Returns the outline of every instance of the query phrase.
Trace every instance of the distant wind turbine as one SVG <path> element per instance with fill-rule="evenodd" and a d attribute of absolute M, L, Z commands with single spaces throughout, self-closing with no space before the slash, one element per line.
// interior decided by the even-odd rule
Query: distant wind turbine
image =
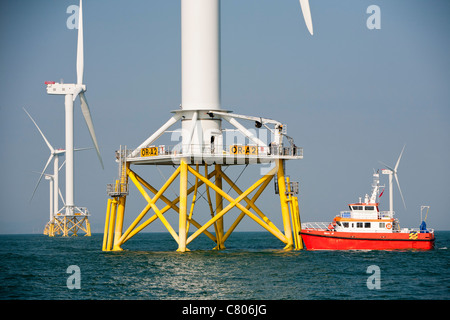
<path fill-rule="evenodd" d="M 388 174 L 389 176 L 389 209 L 392 214 L 393 210 L 393 177 L 394 175 L 402 200 L 405 208 L 406 210 L 406 205 L 404 199 L 400 186 L 397 173 L 397 170 L 405 148 L 405 144 L 402 150 L 396 163 L 394 168 L 380 161 L 378 161 L 389 169 L 383 169 L 382 172 L 384 174 Z"/>

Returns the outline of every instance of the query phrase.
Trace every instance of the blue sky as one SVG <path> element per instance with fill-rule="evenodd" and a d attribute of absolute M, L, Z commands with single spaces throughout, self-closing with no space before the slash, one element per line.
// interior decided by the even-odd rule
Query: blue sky
<path fill-rule="evenodd" d="M 407 210 L 403 208 L 396 188 L 394 206 L 402 227 L 419 227 L 420 205 L 431 205 L 427 225 L 440 230 L 450 230 L 448 185 L 450 180 L 450 79 L 449 2 L 445 0 L 424 1 L 414 0 L 385 1 L 381 0 L 310 1 L 315 36 L 308 34 L 297 0 L 221 0 L 221 33 L 222 107 L 238 113 L 277 119 L 288 124 L 288 133 L 304 151 L 304 160 L 288 162 L 287 167 L 292 180 L 300 181 L 300 208 L 302 221 L 329 221 L 350 203 L 370 192 L 373 168 L 380 169 L 379 160 L 394 165 L 404 143 L 406 147 L 398 172 Z M 103 171 L 93 150 L 76 154 L 75 204 L 89 208 L 93 232 L 102 232 L 107 199 L 106 184 L 114 181 L 117 175 L 114 152 L 121 145 L 135 148 L 170 117 L 170 110 L 177 109 L 181 101 L 180 0 L 93 1 L 84 0 L 85 57 L 84 84 L 105 166 Z M 44 80 L 71 82 L 76 80 L 76 30 L 67 29 L 67 7 L 79 1 L 8 1 L 0 3 L 0 136 L 1 190 L 0 233 L 22 233 L 41 232 L 48 219 L 48 182 L 43 180 L 33 200 L 29 201 L 38 177 L 33 171 L 41 171 L 50 153 L 22 107 L 26 107 L 55 147 L 64 147 L 64 101 L 62 97 L 46 95 Z M 282 227 L 279 203 L 270 185 L 259 205 L 278 226 Z M 75 104 L 75 146 L 88 148 L 92 144 L 77 100 Z M 381 8 L 381 30 L 368 30 L 366 7 L 374 4 Z M 145 203 L 133 189 L 126 208 L 127 219 L 134 219 Z M 158 169 L 145 167 L 137 170 L 158 185 L 163 179 Z M 239 181 L 241 189 L 257 178 L 259 167 L 248 169 Z M 263 230 L 255 223 L 246 219 L 238 230 Z M 388 210 L 387 188 L 380 205 L 383 210 Z M 147 231 L 163 231 L 162 224 L 154 224 Z M 237 177 L 241 168 L 232 168 L 229 175 Z M 170 174 L 170 168 L 161 168 L 163 176 Z M 60 184 L 64 193 L 64 172 Z M 196 213 L 207 218 L 210 212 Z M 382 176 L 382 184 L 387 184 L 387 176 Z"/>

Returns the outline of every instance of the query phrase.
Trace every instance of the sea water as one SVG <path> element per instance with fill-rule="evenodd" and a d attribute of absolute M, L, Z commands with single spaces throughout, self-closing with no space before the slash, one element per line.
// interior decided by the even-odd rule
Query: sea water
<path fill-rule="evenodd" d="M 94 234 L 90 237 L 50 237 L 42 235 L 0 235 L 0 300 L 49 300 L 84 299 L 97 300 L 110 299 L 191 300 L 281 300 L 350 299 L 354 300 L 381 299 L 431 299 L 446 300 L 450 298 L 450 252 L 450 231 L 437 231 L 435 249 L 430 251 L 282 251 L 283 243 L 266 232 L 234 232 L 227 241 L 225 250 L 213 252 L 214 243 L 203 235 L 188 246 L 191 251 L 183 253 L 176 252 L 177 245 L 169 233 L 141 233 L 123 245 L 124 250 L 119 252 L 101 252 L 103 234 Z"/>

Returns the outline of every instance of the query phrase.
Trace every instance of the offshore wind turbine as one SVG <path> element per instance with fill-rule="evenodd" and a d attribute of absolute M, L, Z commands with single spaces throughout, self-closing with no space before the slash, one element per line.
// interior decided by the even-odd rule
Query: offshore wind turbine
<path fill-rule="evenodd" d="M 302 149 L 295 146 L 292 139 L 286 135 L 286 126 L 275 120 L 235 114 L 228 110 L 222 110 L 220 80 L 221 76 L 220 59 L 220 0 L 181 0 L 181 108 L 172 112 L 173 116 L 134 150 L 120 149 L 118 160 L 119 166 L 119 176 L 114 183 L 107 186 L 108 199 L 102 251 L 120 251 L 123 244 L 158 218 L 178 244 L 178 251 L 185 252 L 189 243 L 203 233 L 215 242 L 217 251 L 225 248 L 224 243 L 245 215 L 249 217 L 284 243 L 286 250 L 302 248 L 298 204 L 294 184 L 285 174 L 285 160 L 303 159 Z M 243 192 L 225 173 L 221 166 L 257 164 L 275 163 L 276 166 Z M 272 179 L 276 179 L 279 194 L 284 233 L 277 228 L 254 203 Z M 208 195 L 211 219 L 202 225 L 193 219 L 194 201 L 188 211 L 188 195 L 193 192 L 195 197 L 200 183 L 215 191 L 215 205 Z M 169 165 L 174 167 L 175 171 L 159 190 L 154 187 L 131 169 L 131 164 L 142 165 Z M 132 181 L 148 203 L 127 230 L 123 229 L 126 199 L 129 193 L 128 178 Z M 162 145 L 156 146 L 155 142 L 172 126 L 181 120 L 181 134 L 182 142 L 173 148 Z M 270 129 L 276 138 L 268 145 L 240 123 L 237 119 L 248 120 L 258 128 L 272 124 L 274 129 Z M 227 148 L 224 143 L 226 129 L 222 129 L 222 119 L 236 127 L 236 131 L 252 144 L 238 146 L 231 140 Z M 313 29 L 309 4 L 309 0 L 299 0 L 304 19 L 309 32 L 313 35 Z M 224 230 L 223 216 L 236 206 L 242 212 L 228 230 Z M 162 213 L 172 209 L 178 213 L 178 234 Z M 179 185 L 179 197 L 172 201 L 162 194 L 176 181 Z M 188 175 L 195 175 L 195 186 L 188 189 Z M 163 209 L 159 209 L 155 203 L 161 199 L 168 205 Z M 141 222 L 150 209 L 156 213 L 146 221 Z M 234 200 L 229 193 L 233 188 L 240 196 Z M 188 237 L 188 232 L 192 224 L 198 229 Z M 283 146 L 283 135 L 289 140 L 290 146 Z M 214 224 L 215 235 L 206 230 Z M 144 187 L 156 195 L 152 199 Z M 255 193 L 251 200 L 246 197 L 253 192 Z M 228 191 L 224 187 L 225 182 L 231 187 Z M 244 199 L 248 207 L 239 203 Z M 249 211 L 249 207 L 256 211 L 257 215 Z M 230 203 L 224 207 L 224 199 Z M 204 166 L 204 172 L 200 170 L 200 166 Z M 208 171 L 208 166 L 212 167 L 213 171 Z"/>
<path fill-rule="evenodd" d="M 45 174 L 45 172 L 51 161 L 54 160 L 54 168 L 52 177 L 53 181 L 54 189 L 53 194 L 58 194 L 59 186 L 59 157 L 65 154 L 65 149 L 55 149 L 49 142 L 35 121 L 25 108 L 22 108 L 34 124 L 48 147 L 50 151 L 50 155 L 44 168 L 40 174 L 40 176 L 33 191 L 30 201 L 31 201 L 39 185 L 42 178 Z M 58 198 L 59 197 L 55 197 L 53 207 L 56 213 L 58 210 L 59 205 Z"/>
<path fill-rule="evenodd" d="M 405 208 L 406 210 L 406 205 L 400 186 L 398 178 L 397 171 L 401 158 L 405 148 L 405 144 L 402 150 L 394 167 L 394 168 L 380 161 L 378 161 L 389 169 L 383 169 L 381 173 L 389 175 L 389 210 L 392 214 L 394 212 L 393 209 L 393 178 L 394 176 L 397 183 L 397 185 Z"/>
<path fill-rule="evenodd" d="M 55 231 L 54 227 L 56 214 L 59 212 L 59 200 L 58 195 L 60 194 L 59 183 L 59 172 L 61 168 L 59 166 L 59 158 L 65 154 L 65 149 L 55 149 L 50 143 L 36 122 L 24 107 L 23 109 L 34 124 L 37 129 L 48 147 L 50 151 L 50 155 L 45 166 L 41 173 L 37 172 L 40 176 L 33 191 L 30 201 L 32 200 L 37 189 L 44 175 L 46 180 L 50 180 L 50 218 L 48 223 L 46 227 L 47 233 L 51 236 L 53 236 Z M 53 174 L 44 173 L 52 160 L 54 163 Z M 73 151 L 79 151 L 91 149 L 92 148 L 78 148 Z M 47 230 L 53 230 L 50 232 Z M 51 226 L 51 229 L 48 228 Z"/>
<path fill-rule="evenodd" d="M 65 141 L 66 163 L 66 191 L 65 215 L 70 216 L 75 215 L 77 208 L 74 203 L 74 117 L 74 102 L 78 96 L 80 97 L 81 109 L 101 165 L 103 169 L 103 163 L 95 133 L 90 111 L 85 94 L 86 86 L 83 82 L 84 64 L 83 24 L 82 7 L 82 0 L 80 0 L 78 33 L 76 69 L 77 79 L 76 84 L 56 83 L 52 81 L 46 81 L 47 88 L 47 94 L 60 95 L 65 95 Z"/>

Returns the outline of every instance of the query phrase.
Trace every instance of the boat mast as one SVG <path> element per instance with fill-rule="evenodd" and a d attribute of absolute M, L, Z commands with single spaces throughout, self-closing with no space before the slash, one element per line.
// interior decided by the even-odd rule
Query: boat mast
<path fill-rule="evenodd" d="M 380 189 L 379 182 L 380 182 L 379 177 L 379 173 L 377 170 L 377 172 L 373 174 L 372 193 L 370 197 L 370 199 L 368 199 L 368 195 L 366 195 L 366 203 L 376 203 L 377 197 L 379 193 L 379 187 Z"/>

